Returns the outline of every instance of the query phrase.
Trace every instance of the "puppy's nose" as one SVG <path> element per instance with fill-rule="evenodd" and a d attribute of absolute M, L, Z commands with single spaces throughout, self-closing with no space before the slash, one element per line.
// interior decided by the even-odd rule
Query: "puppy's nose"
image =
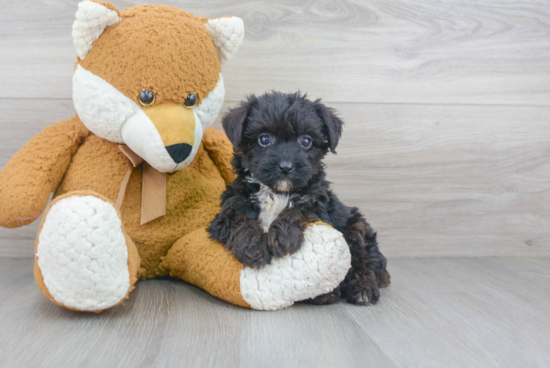
<path fill-rule="evenodd" d="M 291 162 L 287 161 L 283 161 L 279 163 L 279 168 L 281 172 L 286 174 L 287 173 L 291 172 L 293 169 L 293 165 Z"/>
<path fill-rule="evenodd" d="M 180 143 L 178 144 L 171 145 L 165 147 L 169 154 L 172 158 L 176 164 L 178 164 L 185 160 L 189 155 L 191 152 L 193 147 L 191 145 L 184 143 Z"/>

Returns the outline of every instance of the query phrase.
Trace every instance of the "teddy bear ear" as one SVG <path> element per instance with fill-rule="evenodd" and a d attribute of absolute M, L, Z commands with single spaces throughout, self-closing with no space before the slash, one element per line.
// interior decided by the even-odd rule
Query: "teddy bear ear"
<path fill-rule="evenodd" d="M 72 32 L 73 41 L 77 51 L 78 56 L 83 60 L 92 48 L 92 43 L 99 38 L 105 28 L 121 20 L 119 11 L 110 3 L 86 0 L 79 3 L 74 22 Z"/>
<path fill-rule="evenodd" d="M 239 17 L 221 17 L 223 18 L 210 19 L 205 24 L 213 38 L 217 49 L 220 62 L 223 63 L 232 58 L 243 41 L 244 35 L 244 22 Z"/>

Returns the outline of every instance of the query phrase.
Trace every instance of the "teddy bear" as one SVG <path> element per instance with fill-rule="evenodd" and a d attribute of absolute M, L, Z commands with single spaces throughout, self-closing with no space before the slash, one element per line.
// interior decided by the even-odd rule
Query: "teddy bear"
<path fill-rule="evenodd" d="M 234 55 L 244 38 L 244 22 L 236 17 L 208 18 L 195 16 L 172 6 L 156 5 L 135 6 L 120 11 L 110 3 L 87 0 L 79 3 L 72 32 L 77 55 L 73 79 L 73 98 L 76 116 L 47 127 L 16 153 L 0 173 L 0 226 L 13 228 L 32 223 L 45 210 L 35 244 L 35 280 L 44 295 L 58 305 L 76 311 L 99 312 L 118 305 L 128 298 L 137 281 L 166 276 L 178 278 L 197 286 L 214 296 L 239 306 L 262 310 L 276 310 L 331 291 L 343 280 L 350 266 L 350 253 L 342 234 L 324 223 L 311 224 L 305 232 L 304 242 L 299 252 L 273 261 L 261 269 L 246 268 L 219 243 L 209 238 L 206 228 L 220 210 L 220 195 L 234 178 L 231 162 L 234 149 L 224 133 L 210 127 L 221 109 L 225 94 L 221 65 Z"/>

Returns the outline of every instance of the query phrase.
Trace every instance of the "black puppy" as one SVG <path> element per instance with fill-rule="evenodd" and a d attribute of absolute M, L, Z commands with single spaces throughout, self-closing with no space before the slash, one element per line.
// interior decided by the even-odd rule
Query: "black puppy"
<path fill-rule="evenodd" d="M 222 196 L 222 209 L 208 229 L 211 238 L 219 241 L 241 261 L 245 266 L 259 268 L 270 262 L 273 257 L 282 257 L 297 251 L 303 242 L 304 232 L 308 224 L 320 220 L 331 225 L 343 234 L 350 248 L 352 259 L 352 267 L 344 280 L 336 290 L 308 301 L 317 304 L 326 304 L 334 302 L 342 296 L 350 303 L 359 304 L 377 303 L 379 296 L 378 288 L 389 286 L 390 276 L 386 269 L 386 260 L 379 250 L 376 240 L 376 234 L 363 217 L 357 208 L 344 206 L 330 188 L 330 184 L 325 179 L 324 165 L 321 161 L 329 150 L 334 153 L 341 135 L 343 122 L 336 116 L 333 110 L 325 106 L 318 100 L 312 102 L 299 93 L 287 94 L 273 92 L 259 97 L 251 96 L 238 107 L 230 110 L 223 120 L 223 126 L 236 152 L 233 161 L 237 177 Z"/>

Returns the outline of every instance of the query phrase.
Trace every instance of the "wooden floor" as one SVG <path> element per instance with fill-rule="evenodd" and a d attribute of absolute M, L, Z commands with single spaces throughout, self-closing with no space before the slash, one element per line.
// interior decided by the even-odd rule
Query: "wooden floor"
<path fill-rule="evenodd" d="M 98 315 L 72 312 L 52 304 L 37 290 L 32 274 L 32 260 L 0 259 L 0 367 L 13 367 L 297 367 L 550 367 L 550 258 L 510 258 L 390 259 L 389 268 L 394 280 L 392 286 L 383 290 L 380 303 L 375 306 L 361 307 L 343 303 L 327 306 L 297 305 L 277 312 L 258 312 L 236 307 L 216 299 L 196 288 L 176 280 L 156 280 L 141 282 L 128 300 L 118 307 Z"/>

